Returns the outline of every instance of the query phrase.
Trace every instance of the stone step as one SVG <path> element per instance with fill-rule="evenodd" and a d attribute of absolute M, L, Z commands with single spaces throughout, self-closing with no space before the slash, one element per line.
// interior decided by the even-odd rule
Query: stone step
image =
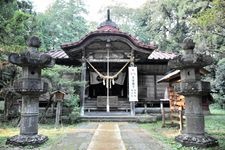
<path fill-rule="evenodd" d="M 96 122 L 132 122 L 149 123 L 156 122 L 157 120 L 157 116 L 143 115 L 145 116 L 84 116 L 80 117 L 81 121 Z"/>

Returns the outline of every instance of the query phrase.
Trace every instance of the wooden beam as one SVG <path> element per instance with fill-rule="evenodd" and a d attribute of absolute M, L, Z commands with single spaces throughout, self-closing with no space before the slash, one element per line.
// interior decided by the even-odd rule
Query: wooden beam
<path fill-rule="evenodd" d="M 109 62 L 126 62 L 130 61 L 130 59 L 110 59 Z M 88 59 L 89 62 L 107 62 L 107 59 Z"/>

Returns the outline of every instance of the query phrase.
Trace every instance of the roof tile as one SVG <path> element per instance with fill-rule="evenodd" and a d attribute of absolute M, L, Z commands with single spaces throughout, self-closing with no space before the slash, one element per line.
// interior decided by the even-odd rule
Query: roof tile
<path fill-rule="evenodd" d="M 149 55 L 148 59 L 151 60 L 169 60 L 174 58 L 175 57 L 177 56 L 173 53 L 164 52 L 157 50 L 154 51 L 150 54 L 152 55 Z M 67 54 L 62 50 L 57 50 L 53 51 L 50 51 L 46 53 L 48 54 L 54 58 L 57 59 L 67 59 L 69 58 Z"/>
<path fill-rule="evenodd" d="M 150 60 L 169 60 L 174 58 L 175 56 L 176 58 L 176 54 L 172 53 L 164 52 L 157 50 L 156 50 L 152 52 L 151 55 L 147 58 Z"/>

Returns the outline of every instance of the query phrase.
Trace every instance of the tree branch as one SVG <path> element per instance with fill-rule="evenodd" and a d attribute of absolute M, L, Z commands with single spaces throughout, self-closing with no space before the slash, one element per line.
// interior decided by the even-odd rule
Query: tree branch
<path fill-rule="evenodd" d="M 221 34 L 217 32 L 213 32 L 211 33 L 222 37 L 225 38 L 225 35 Z"/>
<path fill-rule="evenodd" d="M 225 29 L 225 26 L 221 24 L 218 23 L 218 26 L 224 29 Z"/>

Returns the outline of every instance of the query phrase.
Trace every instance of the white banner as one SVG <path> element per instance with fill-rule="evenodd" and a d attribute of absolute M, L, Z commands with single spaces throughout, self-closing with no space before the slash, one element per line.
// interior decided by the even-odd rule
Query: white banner
<path fill-rule="evenodd" d="M 129 67 L 129 101 L 138 101 L 138 78 L 137 71 L 137 67 Z"/>

